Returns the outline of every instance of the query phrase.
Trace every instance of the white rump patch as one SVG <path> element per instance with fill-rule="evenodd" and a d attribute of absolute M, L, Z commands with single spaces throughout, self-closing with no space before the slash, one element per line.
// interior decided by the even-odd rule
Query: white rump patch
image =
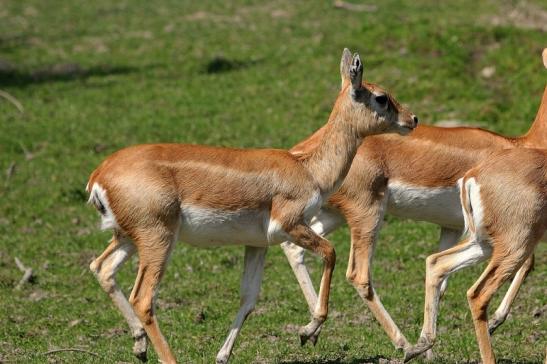
<path fill-rule="evenodd" d="M 90 196 L 88 202 L 94 205 L 101 215 L 101 228 L 102 230 L 118 228 L 119 227 L 117 223 L 113 212 L 110 207 L 106 192 L 98 183 L 94 183 L 91 189 Z"/>

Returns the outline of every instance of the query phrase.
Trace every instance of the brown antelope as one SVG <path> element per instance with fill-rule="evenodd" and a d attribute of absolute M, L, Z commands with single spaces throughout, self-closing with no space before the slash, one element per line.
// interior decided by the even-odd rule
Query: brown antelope
<path fill-rule="evenodd" d="M 528 270 L 527 263 L 532 257 L 533 250 L 545 234 L 547 226 L 547 149 L 514 148 L 502 151 L 494 155 L 466 173 L 459 181 L 461 203 L 469 236 L 454 247 L 429 256 L 426 261 L 426 287 L 423 329 L 417 344 L 405 352 L 405 362 L 433 346 L 436 336 L 436 323 L 442 283 L 450 274 L 489 258 L 489 263 L 480 277 L 467 292 L 467 296 L 474 324 L 483 364 L 495 364 L 495 358 L 491 345 L 487 317 L 487 308 L 492 297 L 506 280 L 518 271 Z"/>
<path fill-rule="evenodd" d="M 547 148 L 547 90 L 546 86 L 535 121 L 526 135 L 519 137 L 505 137 L 483 129 L 466 127 L 447 128 L 419 125 L 410 136 L 403 138 L 396 135 L 377 135 L 366 138 L 358 150 L 351 167 L 340 189 L 329 198 L 328 202 L 312 220 L 312 230 L 323 236 L 334 230 L 347 221 L 351 234 L 351 247 L 346 276 L 366 303 L 389 337 L 396 348 L 404 349 L 411 346 L 384 307 L 374 289 L 371 274 L 371 264 L 378 234 L 386 211 L 397 216 L 436 223 L 441 227 L 439 249 L 444 250 L 455 245 L 463 233 L 464 221 L 459 200 L 457 181 L 471 168 L 498 150 L 516 147 Z M 295 274 L 311 311 L 315 306 L 317 297 L 304 262 L 304 250 L 289 242 L 281 245 Z M 531 259 L 524 271 L 515 277 L 503 301 L 490 324 L 490 332 L 494 331 L 506 319 L 511 304 L 522 282 L 532 267 Z M 315 148 L 325 130 L 323 128 L 291 149 L 291 153 L 299 155 Z M 315 343 L 319 334 L 319 329 L 309 340 Z"/>
<path fill-rule="evenodd" d="M 379 87 L 362 81 L 363 67 L 358 54 L 353 55 L 345 48 L 341 62 L 342 87 L 323 133 L 314 148 L 298 156 L 284 150 L 268 149 L 239 149 L 177 144 L 157 144 L 133 146 L 119 151 L 110 156 L 92 173 L 87 188 L 91 202 L 102 215 L 102 227 L 115 230 L 111 242 L 102 255 L 92 262 L 90 268 L 129 324 L 135 340 L 134 353 L 145 361 L 148 336 L 161 361 L 173 364 L 176 359 L 160 331 L 154 309 L 154 299 L 170 253 L 177 239 L 199 247 L 245 245 L 244 271 L 241 284 L 241 306 L 223 346 L 217 356 L 217 363 L 226 363 L 244 321 L 255 305 L 259 292 L 267 247 L 288 240 L 322 257 L 324 264 L 317 304 L 313 311 L 311 322 L 300 330 L 301 341 L 305 341 L 318 330 L 327 317 L 330 283 L 335 261 L 335 251 L 329 242 L 314 232 L 308 225 L 309 220 L 342 182 L 364 136 L 387 132 L 408 133 L 416 126 L 417 118 L 401 106 L 385 91 Z M 119 268 L 136 250 L 139 257 L 139 267 L 135 283 L 128 301 L 116 284 L 115 275 Z"/>

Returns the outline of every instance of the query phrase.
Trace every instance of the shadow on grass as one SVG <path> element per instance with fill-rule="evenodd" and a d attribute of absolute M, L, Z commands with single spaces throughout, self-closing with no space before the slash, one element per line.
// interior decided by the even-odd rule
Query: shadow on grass
<path fill-rule="evenodd" d="M 260 60 L 249 60 L 245 61 L 228 59 L 222 56 L 218 56 L 214 58 L 205 64 L 204 73 L 211 74 L 229 72 L 247 68 L 256 64 L 260 62 Z"/>
<path fill-rule="evenodd" d="M 318 359 L 306 360 L 284 361 L 279 362 L 282 364 L 356 364 L 369 363 L 378 364 L 381 359 L 386 359 L 389 363 L 389 359 L 383 356 L 376 356 L 372 357 L 365 358 L 343 359 L 324 359 L 326 360 Z"/>
<path fill-rule="evenodd" d="M 88 67 L 83 67 L 76 63 L 68 63 L 48 65 L 34 70 L 22 70 L 18 68 L 10 63 L 0 60 L 0 86 L 5 86 L 24 87 L 33 84 L 61 81 L 66 81 L 83 80 L 95 76 L 105 76 L 125 74 L 136 72 L 138 68 L 127 66 L 116 66 L 104 64 Z"/>
<path fill-rule="evenodd" d="M 403 363 L 403 360 L 399 358 L 389 358 L 382 356 L 373 356 L 375 357 L 347 359 L 323 359 L 325 360 L 317 359 L 306 360 L 284 361 L 279 362 L 282 364 L 365 364 L 379 364 L 382 359 L 382 363 Z M 467 362 L 466 361 L 444 360 L 442 358 L 438 358 L 433 362 L 440 364 L 479 364 L 481 361 L 475 360 Z M 508 359 L 498 359 L 497 364 L 537 364 L 537 362 L 531 361 L 523 361 L 521 360 L 515 361 Z"/>

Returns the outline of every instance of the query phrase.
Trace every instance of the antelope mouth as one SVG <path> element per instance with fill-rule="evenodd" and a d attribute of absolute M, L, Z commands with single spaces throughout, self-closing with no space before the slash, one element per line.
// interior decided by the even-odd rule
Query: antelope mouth
<path fill-rule="evenodd" d="M 401 134 L 407 135 L 408 134 L 412 132 L 416 127 L 416 126 L 402 125 L 399 124 L 399 128 L 402 132 Z"/>

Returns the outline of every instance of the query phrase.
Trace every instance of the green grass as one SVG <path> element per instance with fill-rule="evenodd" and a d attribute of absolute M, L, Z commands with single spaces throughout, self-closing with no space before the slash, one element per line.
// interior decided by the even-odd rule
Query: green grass
<path fill-rule="evenodd" d="M 495 131 L 513 135 L 525 132 L 533 119 L 545 84 L 545 73 L 539 56 L 547 38 L 538 19 L 545 19 L 547 6 L 540 1 L 459 1 L 438 3 L 431 1 L 382 1 L 372 12 L 354 12 L 334 8 L 331 2 L 253 1 L 177 1 L 149 2 L 0 0 L 0 88 L 17 98 L 25 108 L 23 115 L 2 98 L 0 103 L 0 362 L 137 362 L 131 355 L 132 342 L 124 321 L 86 267 L 104 249 L 109 235 L 97 229 L 98 216 L 85 202 L 84 187 L 90 172 L 110 153 L 129 144 L 166 141 L 244 147 L 290 147 L 325 123 L 339 87 L 338 63 L 343 46 L 360 52 L 365 64 L 365 78 L 388 88 L 426 123 L 450 119 L 478 122 Z M 300 347 L 293 328 L 308 321 L 307 307 L 280 248 L 270 248 L 262 291 L 256 312 L 250 317 L 235 348 L 232 363 L 377 363 L 380 358 L 401 358 L 344 277 L 349 245 L 348 231 L 344 227 L 331 236 L 339 257 L 332 288 L 331 313 L 316 347 Z M 243 251 L 241 247 L 201 250 L 178 244 L 159 293 L 159 319 L 167 339 L 181 362 L 212 363 L 236 312 Z M 379 243 L 374 264 L 375 285 L 386 306 L 409 339 L 417 340 L 422 321 L 424 258 L 435 250 L 439 230 L 433 225 L 388 218 Z M 527 278 L 509 319 L 493 337 L 494 348 L 501 363 L 542 363 L 545 354 L 547 326 L 545 319 L 546 291 L 545 246 L 539 246 L 535 271 Z M 479 355 L 464 292 L 480 274 L 481 266 L 455 274 L 442 304 L 437 352 L 440 363 L 478 362 Z M 14 256 L 35 269 L 36 280 L 19 291 L 13 289 L 21 276 L 14 263 Z M 120 273 L 121 286 L 127 291 L 131 287 L 137 264 L 132 260 Z M 72 352 L 43 356 L 47 350 L 71 347 L 81 348 L 100 354 L 100 358 Z M 318 283 L 319 260 L 308 259 Z M 480 75 L 486 66 L 496 67 L 491 79 Z M 510 18 L 513 5 L 522 18 Z M 195 317 L 202 311 L 206 319 L 197 323 Z"/>

